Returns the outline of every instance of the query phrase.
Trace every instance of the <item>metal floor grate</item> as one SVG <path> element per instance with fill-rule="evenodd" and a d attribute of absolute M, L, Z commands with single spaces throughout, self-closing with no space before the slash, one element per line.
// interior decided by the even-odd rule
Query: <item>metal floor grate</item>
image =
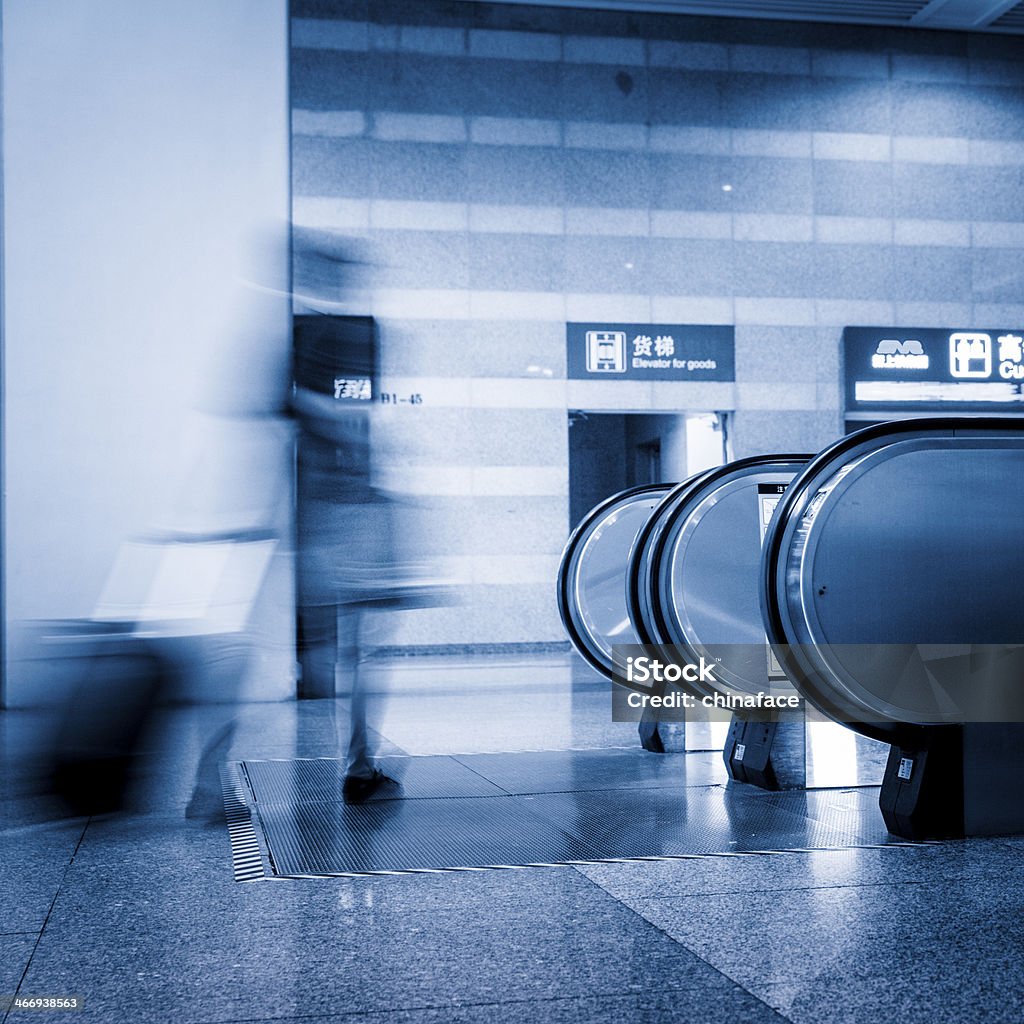
<path fill-rule="evenodd" d="M 379 762 L 385 773 L 401 779 L 401 788 L 381 791 L 384 798 L 349 807 L 341 801 L 342 768 L 336 759 L 246 761 L 235 767 L 247 808 L 264 853 L 264 877 L 288 878 L 518 867 L 638 859 L 665 859 L 908 844 L 893 840 L 884 830 L 875 790 L 769 793 L 745 786 L 726 786 L 720 754 L 653 755 L 637 750 L 584 750 L 518 753 L 384 758 Z"/>

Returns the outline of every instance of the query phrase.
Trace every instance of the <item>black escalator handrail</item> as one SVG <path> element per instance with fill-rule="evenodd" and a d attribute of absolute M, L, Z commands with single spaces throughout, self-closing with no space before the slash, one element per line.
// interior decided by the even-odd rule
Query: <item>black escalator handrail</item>
<path fill-rule="evenodd" d="M 877 448 L 868 447 L 870 443 L 883 438 L 896 443 L 902 435 L 925 431 L 932 436 L 953 436 L 974 431 L 1024 431 L 1024 419 L 1004 417 L 964 415 L 955 416 L 916 417 L 874 424 L 844 436 L 812 458 L 786 490 L 768 528 L 763 545 L 760 578 L 760 604 L 768 640 L 785 671 L 804 698 L 832 720 L 851 726 L 851 708 L 829 698 L 828 693 L 818 680 L 808 675 L 789 649 L 800 640 L 787 634 L 780 601 L 778 581 L 784 539 L 788 542 L 822 483 L 831 477 L 850 453 L 862 447 L 865 454 Z M 863 735 L 889 743 L 912 742 L 921 732 L 922 726 L 890 719 L 870 722 L 857 721 L 854 728 Z"/>
<path fill-rule="evenodd" d="M 589 664 L 604 676 L 611 678 L 609 667 L 593 655 L 587 642 L 576 627 L 569 609 L 572 600 L 569 593 L 569 569 L 579 546 L 595 521 L 602 517 L 610 508 L 632 497 L 663 491 L 672 484 L 652 484 L 637 486 L 621 491 L 605 499 L 586 513 L 569 536 L 561 558 L 557 575 L 556 594 L 560 618 L 574 648 Z"/>
<path fill-rule="evenodd" d="M 667 515 L 664 524 L 651 552 L 651 608 L 656 630 L 664 639 L 656 642 L 681 646 L 695 659 L 700 653 L 692 651 L 683 638 L 675 640 L 669 636 L 668 620 L 657 594 L 656 583 L 660 575 L 668 541 L 675 525 L 684 515 L 688 515 L 701 496 L 737 474 L 744 474 L 751 469 L 766 469 L 777 465 L 780 471 L 805 465 L 812 456 L 805 454 L 785 454 L 759 455 L 737 460 L 710 471 L 697 480 L 693 488 L 689 489 L 683 499 L 677 502 Z"/>
<path fill-rule="evenodd" d="M 631 549 L 626 572 L 626 604 L 631 623 L 641 645 L 655 645 L 659 643 L 649 628 L 642 608 L 640 591 L 644 568 L 645 552 L 655 530 L 661 530 L 663 517 L 693 487 L 698 485 L 712 470 L 704 470 L 675 485 L 655 508 L 639 531 Z"/>

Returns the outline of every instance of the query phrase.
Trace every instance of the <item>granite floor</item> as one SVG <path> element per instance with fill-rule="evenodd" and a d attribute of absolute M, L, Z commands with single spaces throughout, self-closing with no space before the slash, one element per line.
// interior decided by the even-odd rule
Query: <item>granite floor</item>
<path fill-rule="evenodd" d="M 83 997 L 82 1012 L 46 1011 L 43 1020 L 125 1022 L 517 1022 L 848 1022 L 1020 1021 L 1024 1016 L 1024 885 L 1017 870 L 1024 856 L 1024 838 L 1003 838 L 910 847 L 900 845 L 504 870 L 236 882 L 224 823 L 184 818 L 201 748 L 228 719 L 238 724 L 228 756 L 240 760 L 336 757 L 341 701 L 169 710 L 146 756 L 146 778 L 130 810 L 91 819 L 59 817 L 40 786 L 35 758 L 52 723 L 39 712 L 0 712 L 0 895 L 0 995 Z M 566 752 L 538 763 L 573 780 L 573 750 L 637 750 L 634 726 L 611 723 L 605 689 L 565 657 L 529 659 L 408 659 L 382 669 L 392 696 L 379 723 L 381 752 L 397 757 L 537 750 Z M 807 796 L 806 815 L 825 822 L 830 810 L 874 801 L 872 791 L 823 791 Z M 727 799 L 730 789 L 705 759 L 690 780 L 695 802 Z M 36 1020 L 31 1011 L 10 1011 L 3 1021 Z M 635 786 L 618 789 L 626 812 Z M 665 769 L 657 770 L 650 784 L 664 786 Z M 541 778 L 539 794 L 558 788 Z"/>

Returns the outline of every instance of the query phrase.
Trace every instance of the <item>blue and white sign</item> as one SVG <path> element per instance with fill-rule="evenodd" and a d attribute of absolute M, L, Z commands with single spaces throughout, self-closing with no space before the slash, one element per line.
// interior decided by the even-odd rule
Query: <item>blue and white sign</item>
<path fill-rule="evenodd" d="M 568 323 L 566 332 L 568 377 L 572 379 L 722 381 L 734 381 L 735 350 L 734 327 L 719 325 L 686 325 L 599 323 Z"/>
<path fill-rule="evenodd" d="M 851 411 L 879 411 L 892 407 L 924 412 L 984 411 L 1024 413 L 1024 329 L 966 329 L 846 327 L 843 334 L 846 410 Z"/>

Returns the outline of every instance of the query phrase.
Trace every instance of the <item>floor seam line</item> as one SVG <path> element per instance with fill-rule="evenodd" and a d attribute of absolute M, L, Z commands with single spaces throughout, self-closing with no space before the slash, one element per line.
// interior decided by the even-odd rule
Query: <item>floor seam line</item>
<path fill-rule="evenodd" d="M 40 928 L 24 969 L 13 994 L 17 998 L 24 983 L 39 945 L 72 866 L 81 846 L 88 828 L 92 821 L 90 816 L 84 825 L 63 873 L 54 896 L 47 910 L 43 923 Z M 8 1020 L 12 1010 L 8 1009 L 5 1013 L 3 1020 L 3 1024 Z"/>
<path fill-rule="evenodd" d="M 569 996 L 541 997 L 517 999 L 471 1001 L 439 1004 L 433 1003 L 410 1006 L 390 1006 L 386 1008 L 336 1013 L 290 1014 L 286 1016 L 229 1018 L 222 1018 L 212 1021 L 191 1021 L 184 1024 L 270 1024 L 274 1021 L 336 1019 L 340 1017 L 362 1018 L 381 1017 L 398 1013 L 458 1009 L 496 1007 L 537 1004 L 548 1004 L 577 1001 L 587 999 L 611 999 L 642 994 L 630 991 L 607 991 L 595 993 L 590 992 Z M 746 991 L 742 986 L 709 964 L 718 973 L 728 981 Z M 677 988 L 662 991 L 689 991 L 684 984 Z M 783 1019 L 793 1024 L 790 1018 L 771 1010 Z"/>
<path fill-rule="evenodd" d="M 470 771 L 479 778 L 498 788 L 503 794 L 511 796 L 515 795 L 507 790 L 500 783 L 488 778 L 471 766 L 460 760 L 460 757 L 474 756 L 473 755 L 448 755 L 453 762 L 460 765 Z"/>
<path fill-rule="evenodd" d="M 695 893 L 685 893 L 656 896 L 645 896 L 644 900 L 673 900 L 696 899 L 710 897 L 750 895 L 756 892 L 790 893 L 801 892 L 829 891 L 837 889 L 850 889 L 938 884 L 930 880 L 922 879 L 910 879 L 897 882 L 864 882 L 819 886 L 797 886 L 768 890 L 730 890 Z M 941 881 L 948 882 L 949 878 Z"/>
<path fill-rule="evenodd" d="M 796 1024 L 791 1018 L 772 1007 L 759 996 L 737 980 L 727 974 L 681 940 L 677 938 L 660 925 L 652 921 L 641 912 L 627 903 L 621 898 L 610 892 L 597 882 L 594 882 L 614 900 L 631 913 L 644 921 L 647 925 L 666 937 L 674 944 L 685 950 L 723 979 L 735 986 L 762 1005 L 778 1018 L 791 1024 Z"/>

